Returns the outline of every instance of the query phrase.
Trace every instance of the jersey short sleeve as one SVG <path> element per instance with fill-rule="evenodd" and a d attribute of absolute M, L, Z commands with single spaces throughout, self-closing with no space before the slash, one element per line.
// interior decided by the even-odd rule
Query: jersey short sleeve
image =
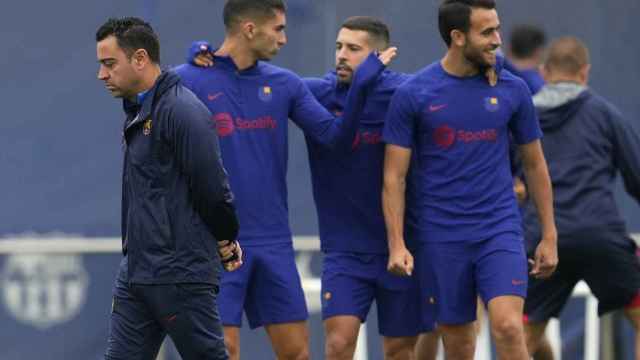
<path fill-rule="evenodd" d="M 516 110 L 509 122 L 509 127 L 514 139 L 517 144 L 527 144 L 542 137 L 542 133 L 534 105 L 529 91 L 524 81 L 518 79 L 517 84 L 517 91 L 514 92 L 518 105 Z"/>
<path fill-rule="evenodd" d="M 407 148 L 411 148 L 414 142 L 417 124 L 416 122 L 417 116 L 415 109 L 413 96 L 411 96 L 410 88 L 405 84 L 399 88 L 393 96 L 386 116 L 383 134 L 383 140 L 388 144 L 396 145 Z"/>

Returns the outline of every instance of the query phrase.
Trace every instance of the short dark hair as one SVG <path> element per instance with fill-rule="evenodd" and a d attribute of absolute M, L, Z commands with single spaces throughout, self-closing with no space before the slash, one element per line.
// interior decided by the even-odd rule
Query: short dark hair
<path fill-rule="evenodd" d="M 223 18 L 224 24 L 227 30 L 231 29 L 236 24 L 244 17 L 250 17 L 255 19 L 260 18 L 269 18 L 275 15 L 275 11 L 286 12 L 286 3 L 282 0 L 227 0 L 223 10 Z"/>
<path fill-rule="evenodd" d="M 471 23 L 470 19 L 472 8 L 496 9 L 496 4 L 494 0 L 444 0 L 439 7 L 438 16 L 438 20 L 439 30 L 442 38 L 449 48 L 452 42 L 451 33 L 454 30 L 459 30 L 465 33 L 469 31 Z"/>
<path fill-rule="evenodd" d="M 511 33 L 510 40 L 510 49 L 513 56 L 519 59 L 524 59 L 532 57 L 536 51 L 545 46 L 547 40 L 545 33 L 540 27 L 528 24 L 521 24 L 514 27 Z"/>
<path fill-rule="evenodd" d="M 130 58 L 137 49 L 145 49 L 151 60 L 155 63 L 160 64 L 160 47 L 158 38 L 153 29 L 148 23 L 139 18 L 133 17 L 125 17 L 121 18 L 110 18 L 96 31 L 96 41 L 99 42 L 110 36 L 115 36 L 118 45 L 125 53 Z"/>
<path fill-rule="evenodd" d="M 387 48 L 390 43 L 390 31 L 388 25 L 378 18 L 367 16 L 354 16 L 348 18 L 342 23 L 341 28 L 344 28 L 355 31 L 362 31 L 367 32 L 372 40 L 383 49 Z"/>

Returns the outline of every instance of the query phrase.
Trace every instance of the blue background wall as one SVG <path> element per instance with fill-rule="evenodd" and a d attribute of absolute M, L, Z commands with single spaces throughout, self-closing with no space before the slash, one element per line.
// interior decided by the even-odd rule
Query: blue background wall
<path fill-rule="evenodd" d="M 160 36 L 163 64 L 174 65 L 182 62 L 188 46 L 193 39 L 206 39 L 217 44 L 222 38 L 221 10 L 223 2 L 202 0 L 184 1 L 117 0 L 106 2 L 83 1 L 47 2 L 26 0 L 5 2 L 0 13 L 0 42 L 3 46 L 3 55 L 0 59 L 0 94 L 3 116 L 0 126 L 0 190 L 0 234 L 61 231 L 89 235 L 117 235 L 119 224 L 120 129 L 122 116 L 119 103 L 110 97 L 96 77 L 94 30 L 109 16 L 137 15 L 150 19 Z M 640 48 L 633 30 L 633 23 L 640 15 L 640 1 L 604 1 L 593 0 L 568 1 L 540 0 L 536 1 L 510 0 L 500 2 L 500 12 L 505 34 L 514 23 L 527 22 L 543 25 L 551 36 L 574 34 L 584 39 L 591 49 L 593 67 L 592 86 L 619 106 L 630 119 L 637 123 L 640 115 L 637 87 L 640 82 Z M 391 25 L 394 42 L 401 50 L 392 67 L 398 70 L 412 72 L 440 57 L 444 50 L 436 25 L 436 1 L 412 0 L 322 0 L 291 0 L 288 35 L 289 43 L 274 61 L 303 75 L 320 75 L 332 67 L 334 42 L 337 26 L 347 15 L 368 14 L 381 17 Z M 313 234 L 317 231 L 310 193 L 305 148 L 299 131 L 294 128 L 291 144 L 290 190 L 292 225 L 296 233 Z M 621 197 L 621 204 L 633 231 L 640 230 L 640 218 L 632 216 L 638 208 L 629 198 Z"/>

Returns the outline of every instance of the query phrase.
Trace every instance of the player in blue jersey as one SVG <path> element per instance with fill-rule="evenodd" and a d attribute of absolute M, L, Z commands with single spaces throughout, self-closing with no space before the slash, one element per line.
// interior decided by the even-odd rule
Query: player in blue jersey
<path fill-rule="evenodd" d="M 327 359 L 352 359 L 360 325 L 366 318 L 373 301 L 377 304 L 379 331 L 383 338 L 384 359 L 411 359 L 417 335 L 434 329 L 433 318 L 424 323 L 421 317 L 419 286 L 416 277 L 398 277 L 387 272 L 388 250 L 380 197 L 384 151 L 382 132 L 386 112 L 391 98 L 397 87 L 407 79 L 408 75 L 386 70 L 378 78 L 374 87 L 369 91 L 358 131 L 349 151 L 330 151 L 307 135 L 307 141 L 315 203 L 318 214 L 321 248 L 324 253 L 322 277 L 322 308 L 325 331 L 325 355 Z M 316 98 L 329 110 L 335 113 L 344 111 L 346 96 L 352 82 L 354 72 L 372 51 L 381 51 L 389 47 L 390 36 L 387 25 L 375 18 L 361 16 L 347 19 L 341 26 L 336 42 L 336 69 L 320 79 L 307 79 L 306 83 Z"/>
<path fill-rule="evenodd" d="M 221 282 L 220 310 L 225 332 L 225 340 L 232 359 L 239 358 L 241 316 L 244 309 L 252 329 L 264 325 L 278 359 L 308 359 L 308 336 L 305 321 L 308 316 L 299 275 L 296 268 L 288 219 L 286 180 L 287 158 L 287 127 L 289 117 L 310 137 L 327 148 L 349 149 L 357 130 L 366 91 L 396 52 L 392 49 L 380 55 L 380 59 L 373 55 L 369 56 L 355 75 L 353 85 L 348 94 L 343 116 L 337 118 L 318 103 L 300 78 L 291 72 L 264 62 L 273 57 L 286 42 L 285 30 L 285 4 L 280 0 L 259 1 L 251 0 L 228 0 L 224 6 L 225 42 L 214 52 L 213 67 L 203 68 L 187 64 L 176 68 L 186 86 L 193 90 L 208 106 L 218 127 L 222 155 L 234 193 L 241 229 L 238 239 L 242 244 L 245 256 L 243 267 L 235 273 L 225 274 Z"/>
<path fill-rule="evenodd" d="M 319 143 L 311 135 L 306 137 L 312 174 L 312 181 L 319 222 L 321 249 L 324 253 L 322 283 L 322 308 L 325 330 L 325 358 L 330 359 L 353 359 L 360 324 L 365 321 L 374 298 L 377 302 L 379 330 L 383 337 L 383 351 L 386 359 L 404 359 L 411 358 L 417 334 L 433 330 L 433 319 L 421 320 L 420 299 L 416 277 L 408 278 L 397 277 L 387 272 L 388 252 L 380 196 L 382 185 L 382 170 L 384 147 L 381 138 L 385 115 L 392 95 L 397 87 L 410 76 L 386 70 L 378 78 L 373 88 L 369 91 L 358 131 L 349 149 L 331 150 Z M 335 114 L 343 113 L 354 73 L 371 52 L 389 49 L 390 37 L 387 25 L 377 19 L 364 16 L 348 18 L 341 26 L 336 42 L 336 69 L 319 78 L 306 78 L 305 82 L 313 94 L 324 107 Z M 201 53 L 196 57 L 188 60 L 202 66 L 211 66 L 213 62 L 209 51 L 200 52 L 201 43 L 194 43 L 190 54 Z M 436 358 L 434 352 L 425 359 Z"/>
<path fill-rule="evenodd" d="M 527 283 L 527 263 L 522 237 L 521 223 L 514 194 L 508 152 L 510 132 L 519 145 L 528 186 L 542 225 L 542 239 L 535 254 L 530 274 L 539 277 L 549 277 L 557 265 L 556 231 L 554 223 L 550 180 L 539 140 L 541 133 L 529 91 L 524 82 L 507 71 L 500 71 L 494 87 L 486 83 L 482 70 L 496 63 L 496 51 L 501 44 L 499 32 L 500 24 L 493 0 L 444 0 L 439 9 L 439 30 L 449 49 L 443 59 L 424 68 L 396 91 L 389 109 L 383 135 L 386 146 L 384 173 L 383 205 L 390 246 L 390 268 L 399 275 L 413 272 L 413 258 L 405 244 L 405 236 L 422 244 L 417 253 L 419 278 L 424 285 L 423 295 L 436 310 L 439 329 L 443 335 L 447 359 L 473 359 L 475 348 L 476 295 L 480 296 L 487 306 L 493 335 L 499 357 L 505 359 L 528 359 L 522 323 L 523 307 Z M 407 176 L 410 163 L 412 172 Z"/>
<path fill-rule="evenodd" d="M 537 26 L 528 24 L 515 25 L 510 33 L 508 50 L 507 51 L 508 59 L 505 63 L 505 68 L 517 76 L 524 80 L 532 94 L 535 95 L 544 85 L 544 80 L 539 70 L 543 57 L 547 40 L 546 35 L 543 29 Z M 516 158 L 514 170 L 514 186 L 518 200 L 521 206 L 521 214 L 525 208 L 522 207 L 526 199 L 526 187 L 521 178 L 522 174 L 521 169 Z M 534 356 L 534 360 L 544 360 L 554 358 L 549 340 L 545 337 L 540 341 L 540 345 Z M 532 239 L 529 243 L 529 238 L 525 237 L 525 248 L 528 253 L 532 252 L 537 244 L 538 239 Z M 511 155 L 516 155 L 515 152 Z"/>
<path fill-rule="evenodd" d="M 533 25 L 523 24 L 515 26 L 511 32 L 510 37 L 508 53 L 508 61 L 505 68 L 525 81 L 531 92 L 534 96 L 544 85 L 544 80 L 539 71 L 539 67 L 542 61 L 546 40 L 545 32 L 540 28 Z"/>

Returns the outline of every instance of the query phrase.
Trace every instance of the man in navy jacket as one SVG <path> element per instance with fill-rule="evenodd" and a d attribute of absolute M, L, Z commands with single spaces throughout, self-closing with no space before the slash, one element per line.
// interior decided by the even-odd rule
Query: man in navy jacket
<path fill-rule="evenodd" d="M 640 137 L 614 106 L 587 87 L 590 67 L 588 50 L 582 42 L 572 37 L 565 37 L 553 41 L 543 67 L 543 74 L 547 83 L 534 98 L 544 136 L 542 141 L 545 156 L 548 161 L 554 194 L 554 208 L 558 232 L 558 250 L 561 261 L 556 275 L 548 280 L 531 279 L 525 306 L 529 353 L 535 353 L 549 318 L 558 316 L 578 280 L 584 280 L 599 301 L 598 310 L 600 315 L 616 309 L 623 309 L 638 333 L 640 326 L 640 267 L 636 253 L 636 245 L 628 235 L 626 227 L 616 205 L 613 191 L 616 175 L 620 173 L 627 191 L 636 201 L 640 200 Z M 534 216 L 535 208 L 530 203 L 524 215 L 525 237 L 531 240 L 539 238 L 540 228 Z M 640 351 L 636 350 L 636 360 L 640 358 Z M 640 344 L 636 340 L 636 349 Z"/>
<path fill-rule="evenodd" d="M 109 19 L 98 30 L 96 36 L 99 67 L 98 77 L 114 97 L 122 98 L 126 117 L 123 133 L 124 157 L 122 196 L 122 224 L 123 258 L 115 285 L 107 359 L 154 359 L 166 334 L 170 335 L 184 359 L 227 359 L 216 302 L 219 280 L 221 251 L 228 270 L 234 270 L 241 265 L 241 251 L 235 239 L 239 230 L 226 173 L 221 162 L 214 124 L 210 120 L 210 113 L 194 94 L 179 84 L 179 77 L 173 72 L 162 72 L 159 65 L 159 42 L 150 25 L 137 18 Z"/>

